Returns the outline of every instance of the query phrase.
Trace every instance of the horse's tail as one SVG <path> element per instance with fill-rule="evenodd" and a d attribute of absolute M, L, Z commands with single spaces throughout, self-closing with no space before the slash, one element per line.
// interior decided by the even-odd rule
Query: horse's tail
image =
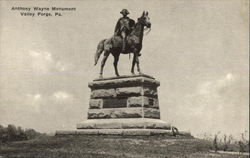
<path fill-rule="evenodd" d="M 97 48 L 94 58 L 95 61 L 94 66 L 97 64 L 98 60 L 100 57 L 100 56 L 102 53 L 104 49 L 104 43 L 106 39 L 105 39 L 101 41 L 100 41 L 97 47 Z"/>

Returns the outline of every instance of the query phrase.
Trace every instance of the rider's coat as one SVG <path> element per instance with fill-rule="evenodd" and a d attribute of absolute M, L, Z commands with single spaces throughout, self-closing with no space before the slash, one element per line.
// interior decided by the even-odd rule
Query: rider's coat
<path fill-rule="evenodd" d="M 125 34 L 126 37 L 130 32 L 131 34 L 131 32 L 134 27 L 135 23 L 136 22 L 128 17 L 121 17 L 118 21 L 115 28 L 115 32 L 114 35 L 117 36 L 121 36 L 122 32 L 126 33 Z"/>

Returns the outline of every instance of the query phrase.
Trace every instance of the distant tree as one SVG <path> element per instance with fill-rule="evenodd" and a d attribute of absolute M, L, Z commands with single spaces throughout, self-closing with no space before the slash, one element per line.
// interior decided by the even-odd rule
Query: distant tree
<path fill-rule="evenodd" d="M 0 126 L 0 143 L 4 142 L 3 141 L 3 138 L 5 131 L 4 127 L 1 125 Z"/>
<path fill-rule="evenodd" d="M 24 133 L 26 134 L 28 139 L 33 139 L 39 136 L 40 134 L 41 133 L 37 132 L 33 129 L 26 129 Z"/>
<path fill-rule="evenodd" d="M 234 139 L 232 135 L 230 134 L 228 137 L 228 144 L 231 144 L 232 140 Z"/>
<path fill-rule="evenodd" d="M 243 132 L 245 133 L 241 133 L 241 139 L 238 143 L 239 147 L 239 153 L 243 153 L 244 152 L 248 150 L 245 148 L 249 147 L 249 141 L 247 141 L 245 137 L 246 137 L 247 131 Z"/>
<path fill-rule="evenodd" d="M 243 153 L 245 150 L 244 151 L 245 146 L 243 142 L 241 141 L 238 142 L 239 146 L 239 153 Z"/>
<path fill-rule="evenodd" d="M 13 140 L 15 140 L 15 138 L 17 134 L 17 129 L 15 125 L 9 124 L 7 127 L 7 131 L 8 139 Z"/>
<path fill-rule="evenodd" d="M 215 152 L 217 152 L 218 148 L 218 137 L 216 133 L 214 139 L 213 144 Z"/>
<path fill-rule="evenodd" d="M 23 135 L 24 134 L 24 130 L 19 126 L 17 129 L 17 135 Z"/>
<path fill-rule="evenodd" d="M 1 124 L 0 127 L 0 138 L 3 136 L 4 132 L 5 131 L 3 126 Z"/>
<path fill-rule="evenodd" d="M 225 133 L 224 138 L 224 142 L 223 151 L 227 151 L 228 147 L 227 135 Z"/>

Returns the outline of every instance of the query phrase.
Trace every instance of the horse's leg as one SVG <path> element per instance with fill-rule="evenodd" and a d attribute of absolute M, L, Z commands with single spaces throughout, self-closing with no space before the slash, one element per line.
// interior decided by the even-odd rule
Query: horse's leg
<path fill-rule="evenodd" d="M 114 56 L 114 61 L 113 66 L 114 64 L 115 72 L 116 76 L 120 76 L 118 72 L 117 66 L 119 59 L 119 55 L 121 54 L 117 54 L 115 55 Z"/>
<path fill-rule="evenodd" d="M 100 74 L 99 78 L 103 78 L 102 73 L 103 75 L 103 69 L 107 59 L 110 53 L 110 51 L 105 51 L 104 54 L 101 64 Z"/>
<path fill-rule="evenodd" d="M 134 52 L 133 54 L 133 58 L 131 70 L 131 73 L 134 74 L 134 68 L 136 60 L 136 56 Z"/>
<path fill-rule="evenodd" d="M 141 73 L 139 62 L 139 51 L 136 55 L 135 53 L 136 58 L 135 56 L 136 60 L 135 58 L 137 66 L 137 70 L 139 73 L 140 75 Z"/>

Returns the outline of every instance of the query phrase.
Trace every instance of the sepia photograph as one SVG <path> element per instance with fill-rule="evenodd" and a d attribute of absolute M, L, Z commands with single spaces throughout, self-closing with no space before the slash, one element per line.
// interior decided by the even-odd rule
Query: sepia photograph
<path fill-rule="evenodd" d="M 249 0 L 113 0 L 0 0 L 0 158 L 127 158 L 249 158 Z"/>

